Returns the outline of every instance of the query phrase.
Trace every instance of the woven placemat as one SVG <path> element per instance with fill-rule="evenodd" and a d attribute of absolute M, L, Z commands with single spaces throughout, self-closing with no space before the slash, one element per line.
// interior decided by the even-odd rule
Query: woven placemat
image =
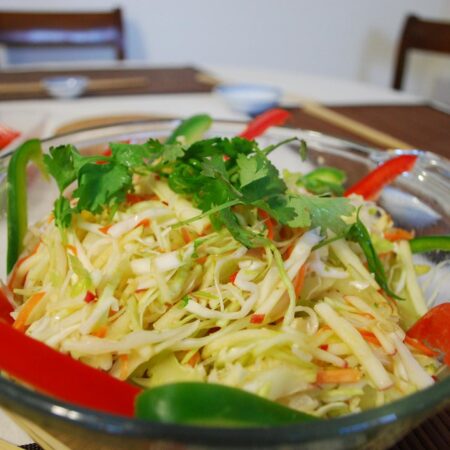
<path fill-rule="evenodd" d="M 450 115 L 426 105 L 361 105 L 359 106 L 344 106 L 330 107 L 330 109 L 374 128 L 411 144 L 416 148 L 434 152 L 450 159 Z M 363 139 L 357 135 L 305 113 L 301 108 L 290 108 L 292 116 L 286 125 L 319 131 L 334 136 L 374 146 L 372 142 Z"/>
<path fill-rule="evenodd" d="M 45 77 L 54 76 L 84 76 L 92 80 L 103 81 L 112 80 L 111 88 L 106 88 L 104 83 L 102 89 L 92 90 L 87 90 L 82 97 L 97 97 L 123 95 L 159 94 L 176 93 L 193 93 L 210 92 L 214 84 L 215 80 L 194 67 L 186 67 L 162 68 L 134 68 L 102 69 L 91 69 L 75 68 L 67 70 L 37 71 L 15 71 L 0 72 L 0 85 L 2 89 L 0 95 L 0 101 L 32 99 L 46 99 L 51 98 L 46 91 L 38 86 L 34 89 L 35 85 L 40 83 Z M 30 90 L 20 88 L 20 82 L 32 87 Z M 129 84 L 125 83 L 127 78 L 131 80 Z M 120 81 L 114 87 L 114 80 Z M 9 84 L 12 89 L 7 89 Z"/>

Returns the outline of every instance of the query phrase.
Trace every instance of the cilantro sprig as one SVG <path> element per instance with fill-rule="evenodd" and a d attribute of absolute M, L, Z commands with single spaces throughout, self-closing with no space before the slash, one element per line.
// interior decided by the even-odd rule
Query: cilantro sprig
<path fill-rule="evenodd" d="M 295 138 L 262 149 L 255 141 L 237 137 L 204 139 L 186 146 L 182 141 L 165 143 L 152 139 L 143 144 L 110 143 L 111 156 L 82 156 L 72 144 L 50 149 L 50 154 L 45 156 L 45 164 L 57 183 L 61 194 L 55 205 L 54 212 L 57 225 L 62 228 L 70 226 L 72 214 L 86 210 L 96 215 L 108 208 L 117 208 L 125 199 L 127 193 L 133 191 L 132 174 L 154 172 L 167 179 L 172 190 L 188 198 L 210 218 L 215 228 L 226 227 L 237 241 L 248 247 L 256 247 L 266 245 L 270 242 L 261 234 L 242 224 L 232 206 L 241 205 L 245 208 L 258 208 L 265 211 L 281 224 L 293 227 L 320 227 L 323 232 L 329 229 L 338 235 L 348 228 L 342 217 L 351 215 L 353 208 L 346 198 L 328 198 L 294 194 L 289 191 L 278 170 L 267 156 L 283 143 L 298 141 L 304 155 L 305 143 Z M 65 189 L 76 180 L 76 187 L 72 195 L 76 201 L 72 203 L 64 196 Z"/>

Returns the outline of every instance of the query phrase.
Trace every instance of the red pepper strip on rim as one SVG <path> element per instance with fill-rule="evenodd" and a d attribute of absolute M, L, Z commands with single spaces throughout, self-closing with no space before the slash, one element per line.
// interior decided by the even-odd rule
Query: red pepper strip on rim
<path fill-rule="evenodd" d="M 278 108 L 277 108 L 266 111 L 259 115 L 248 123 L 246 129 L 238 136 L 246 139 L 251 140 L 263 134 L 270 127 L 284 124 L 290 116 L 290 114 L 288 111 Z"/>
<path fill-rule="evenodd" d="M 0 319 L 0 340 L 8 345 L 0 345 L 0 370 L 21 381 L 60 400 L 111 414 L 130 417 L 134 417 L 134 405 L 136 397 L 142 390 L 125 382 L 116 379 L 106 373 L 88 366 L 14 329 L 4 321 Z"/>
<path fill-rule="evenodd" d="M 412 169 L 417 159 L 417 155 L 401 155 L 385 162 L 376 168 L 352 186 L 346 190 L 344 196 L 347 197 L 352 194 L 356 194 L 361 195 L 364 199 L 369 200 L 374 199 L 377 194 L 387 185 L 394 181 L 399 175 Z"/>
<path fill-rule="evenodd" d="M 436 306 L 431 309 L 412 326 L 407 332 L 407 336 L 417 340 L 432 350 L 437 350 L 444 353 L 444 362 L 450 367 L 450 303 L 445 303 Z"/>
<path fill-rule="evenodd" d="M 9 325 L 13 325 L 14 320 L 11 316 L 10 313 L 14 311 L 14 308 L 8 299 L 7 295 L 6 294 L 2 288 L 0 286 L 0 320 L 2 320 L 6 321 Z"/>
<path fill-rule="evenodd" d="M 0 150 L 1 150 L 7 146 L 16 138 L 21 134 L 20 132 L 10 128 L 4 125 L 0 125 Z"/>

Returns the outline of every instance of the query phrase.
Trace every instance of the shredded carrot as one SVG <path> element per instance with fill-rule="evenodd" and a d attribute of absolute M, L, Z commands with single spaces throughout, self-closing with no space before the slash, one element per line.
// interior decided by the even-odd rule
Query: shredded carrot
<path fill-rule="evenodd" d="M 195 367 L 197 364 L 201 359 L 200 353 L 197 350 L 191 357 L 188 362 L 188 363 L 191 367 Z"/>
<path fill-rule="evenodd" d="M 253 314 L 250 319 L 250 323 L 256 324 L 260 324 L 264 321 L 265 315 L 266 314 Z"/>
<path fill-rule="evenodd" d="M 124 354 L 119 356 L 120 366 L 120 377 L 121 379 L 125 379 L 128 377 L 129 367 L 129 356 L 126 354 Z"/>
<path fill-rule="evenodd" d="M 95 331 L 90 334 L 94 336 L 95 336 L 99 338 L 103 338 L 106 336 L 108 329 L 109 328 L 105 325 L 101 326 Z"/>
<path fill-rule="evenodd" d="M 126 202 L 131 205 L 133 205 L 140 202 L 150 200 L 157 200 L 158 198 L 159 197 L 154 194 L 141 194 L 127 193 L 126 196 Z"/>
<path fill-rule="evenodd" d="M 401 228 L 392 228 L 392 229 L 385 231 L 384 234 L 385 239 L 390 240 L 388 241 L 394 242 L 400 240 L 410 240 L 414 238 L 414 232 L 411 232 Z"/>
<path fill-rule="evenodd" d="M 359 328 L 358 331 L 360 333 L 364 340 L 378 347 L 381 347 L 381 344 L 376 336 L 371 332 L 365 329 Z"/>
<path fill-rule="evenodd" d="M 212 229 L 212 227 L 211 223 L 208 223 L 203 229 L 200 235 L 200 236 L 204 236 L 210 233 Z"/>
<path fill-rule="evenodd" d="M 261 209 L 258 209 L 258 213 L 259 215 L 263 220 L 266 226 L 268 231 L 268 236 L 267 234 L 268 239 L 273 240 L 274 238 L 276 222 L 275 220 L 271 218 L 269 214 L 265 211 Z"/>
<path fill-rule="evenodd" d="M 284 253 L 283 255 L 283 259 L 285 260 L 289 259 L 289 258 L 291 255 L 295 246 L 295 244 L 294 243 L 290 245 Z"/>
<path fill-rule="evenodd" d="M 196 263 L 199 264 L 204 264 L 206 261 L 207 260 L 207 256 L 206 255 L 201 257 L 200 257 L 196 259 Z"/>
<path fill-rule="evenodd" d="M 149 227 L 151 223 L 150 219 L 146 218 L 144 219 L 143 219 L 139 222 L 136 224 L 135 228 L 140 227 L 138 226 L 143 226 L 144 228 Z"/>
<path fill-rule="evenodd" d="M 358 382 L 361 378 L 361 372 L 354 368 L 335 368 L 331 369 L 322 369 L 317 372 L 317 376 L 316 381 L 317 384 L 330 384 L 351 383 Z"/>
<path fill-rule="evenodd" d="M 186 227 L 182 227 L 181 230 L 182 235 L 184 243 L 186 244 L 190 243 L 193 240 L 189 232 Z"/>
<path fill-rule="evenodd" d="M 112 225 L 109 225 L 101 227 L 100 226 L 99 231 L 105 234 L 108 234 L 108 232 Z"/>
<path fill-rule="evenodd" d="M 52 213 L 50 213 L 47 220 L 47 223 L 51 223 L 54 219 L 54 214 Z"/>
<path fill-rule="evenodd" d="M 433 357 L 437 356 L 437 353 L 432 350 L 425 345 L 423 343 L 416 339 L 406 336 L 404 340 L 405 344 L 409 346 L 414 348 L 421 353 L 422 353 L 427 356 Z"/>
<path fill-rule="evenodd" d="M 293 284 L 296 296 L 298 297 L 300 294 L 304 284 L 305 276 L 307 267 L 306 263 L 301 266 L 301 267 L 298 272 L 293 281 Z"/>
<path fill-rule="evenodd" d="M 66 248 L 69 250 L 76 256 L 77 256 L 77 249 L 74 245 L 68 244 L 67 243 Z"/>
<path fill-rule="evenodd" d="M 22 264 L 26 261 L 32 256 L 36 254 L 40 246 L 41 242 L 40 240 L 38 243 L 29 255 L 26 256 L 19 259 L 16 264 L 14 268 L 7 286 L 10 291 L 13 292 L 13 289 L 19 285 L 23 285 L 24 281 L 26 275 L 24 275 L 22 279 L 18 280 L 18 270 Z"/>
<path fill-rule="evenodd" d="M 24 332 L 27 327 L 26 325 L 29 317 L 32 311 L 46 294 L 45 292 L 40 292 L 31 296 L 28 300 L 22 307 L 13 325 L 14 328 L 20 331 Z"/>

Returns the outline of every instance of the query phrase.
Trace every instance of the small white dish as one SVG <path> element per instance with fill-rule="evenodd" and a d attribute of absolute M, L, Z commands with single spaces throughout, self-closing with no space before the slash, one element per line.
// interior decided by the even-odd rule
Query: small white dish
<path fill-rule="evenodd" d="M 53 97 L 62 99 L 66 99 L 75 98 L 81 96 L 85 91 L 87 87 L 88 83 L 88 78 L 83 76 L 55 76 L 53 77 L 46 77 L 42 79 L 42 83 L 47 93 Z"/>
<path fill-rule="evenodd" d="M 281 97 L 281 90 L 275 87 L 271 86 L 255 84 L 231 84 L 218 86 L 215 91 L 224 99 L 233 110 L 250 115 L 256 115 L 266 110 L 277 106 Z"/>

